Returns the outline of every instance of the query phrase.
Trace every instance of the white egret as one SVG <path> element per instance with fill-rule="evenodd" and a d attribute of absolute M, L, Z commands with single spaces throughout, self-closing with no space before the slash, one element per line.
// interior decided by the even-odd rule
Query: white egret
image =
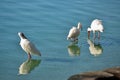
<path fill-rule="evenodd" d="M 90 36 L 90 32 L 93 31 L 94 38 L 93 36 L 94 40 L 96 36 L 95 33 L 96 32 L 98 32 L 98 39 L 100 39 L 100 32 L 103 32 L 104 30 L 102 23 L 102 21 L 97 19 L 96 19 L 92 21 L 91 26 L 87 29 L 88 33 L 88 39 Z"/>
<path fill-rule="evenodd" d="M 19 32 L 18 34 L 20 38 L 21 39 L 20 44 L 23 50 L 28 54 L 28 58 L 30 59 L 31 58 L 31 54 L 41 56 L 41 53 L 39 51 L 32 42 L 29 41 L 22 32 Z"/>
<path fill-rule="evenodd" d="M 78 37 L 80 33 L 80 29 L 82 29 L 82 24 L 80 23 L 79 22 L 77 27 L 72 27 L 69 31 L 69 35 L 68 33 L 67 40 L 71 39 L 69 40 L 74 41 L 78 40 Z"/>

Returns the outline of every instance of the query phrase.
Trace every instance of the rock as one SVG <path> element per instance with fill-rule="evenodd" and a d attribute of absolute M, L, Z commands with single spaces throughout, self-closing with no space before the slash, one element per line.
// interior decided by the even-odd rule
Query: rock
<path fill-rule="evenodd" d="M 77 74 L 72 76 L 67 80 L 120 80 L 120 67 L 115 67 L 117 68 L 110 68 L 105 70 L 99 71 L 85 72 L 86 73 Z"/>
<path fill-rule="evenodd" d="M 111 68 L 104 70 L 104 71 L 112 74 L 120 79 L 120 67 L 114 67 L 116 68 Z"/>

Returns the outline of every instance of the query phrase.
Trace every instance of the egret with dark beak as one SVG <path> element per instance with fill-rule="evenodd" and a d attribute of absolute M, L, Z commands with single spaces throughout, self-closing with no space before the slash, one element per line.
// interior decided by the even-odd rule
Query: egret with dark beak
<path fill-rule="evenodd" d="M 94 38 L 93 36 L 94 40 L 96 37 L 95 32 L 98 32 L 98 39 L 100 39 L 100 32 L 103 32 L 104 30 L 102 23 L 102 21 L 97 19 L 96 19 L 92 21 L 91 26 L 87 29 L 88 33 L 88 39 L 90 36 L 90 32 L 93 31 Z"/>
<path fill-rule="evenodd" d="M 21 39 L 20 44 L 23 50 L 28 54 L 28 58 L 30 59 L 31 58 L 31 54 L 41 56 L 41 53 L 39 51 L 32 42 L 29 41 L 25 35 L 21 32 L 18 33 L 18 34 L 20 38 Z"/>

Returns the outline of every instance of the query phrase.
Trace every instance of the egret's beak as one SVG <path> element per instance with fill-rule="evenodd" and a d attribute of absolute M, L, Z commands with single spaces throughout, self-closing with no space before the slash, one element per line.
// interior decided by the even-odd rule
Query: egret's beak
<path fill-rule="evenodd" d="M 88 38 L 90 38 L 90 31 L 88 31 Z"/>

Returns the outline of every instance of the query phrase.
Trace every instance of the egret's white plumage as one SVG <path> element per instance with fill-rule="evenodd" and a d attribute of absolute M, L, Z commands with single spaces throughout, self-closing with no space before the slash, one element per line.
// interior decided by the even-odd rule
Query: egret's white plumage
<path fill-rule="evenodd" d="M 42 56 L 41 55 L 41 53 L 39 51 L 32 42 L 29 41 L 22 32 L 19 32 L 18 34 L 20 38 L 21 39 L 20 44 L 23 50 L 28 54 L 28 58 L 31 58 L 31 54 L 36 55 Z"/>
<path fill-rule="evenodd" d="M 98 32 L 98 38 L 100 38 L 100 32 L 103 32 L 104 30 L 102 23 L 102 21 L 98 19 L 96 19 L 92 21 L 91 26 L 87 29 L 88 33 L 88 38 L 90 36 L 90 32 L 93 31 L 94 36 L 94 40 L 96 36 L 95 33 L 96 32 Z"/>
<path fill-rule="evenodd" d="M 79 22 L 77 27 L 73 27 L 71 28 L 67 37 L 67 40 L 69 40 L 69 39 L 73 41 L 77 40 L 80 33 L 80 29 L 82 28 L 81 22 L 80 24 Z"/>

